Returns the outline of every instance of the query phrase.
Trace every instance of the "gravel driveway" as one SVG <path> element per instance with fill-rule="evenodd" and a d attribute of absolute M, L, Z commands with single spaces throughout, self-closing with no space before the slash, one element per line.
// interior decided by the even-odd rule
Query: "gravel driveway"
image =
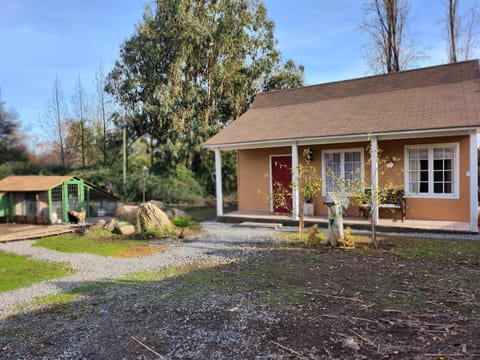
<path fill-rule="evenodd" d="M 19 305 L 27 304 L 36 298 L 72 290 L 73 288 L 100 281 L 116 280 L 129 273 L 146 271 L 173 266 L 177 266 L 199 262 L 211 261 L 222 262 L 238 256 L 246 256 L 257 246 L 266 241 L 272 241 L 276 230 L 268 229 L 239 227 L 232 225 L 213 222 L 204 222 L 201 227 L 208 235 L 196 241 L 175 243 L 169 251 L 139 258 L 114 258 L 88 254 L 63 253 L 39 247 L 32 247 L 33 241 L 23 241 L 0 244 L 0 251 L 29 256 L 34 259 L 67 263 L 75 271 L 71 275 L 61 278 L 53 279 L 37 283 L 29 287 L 6 292 L 0 294 L 0 319 L 4 319 L 8 316 L 18 312 Z"/>

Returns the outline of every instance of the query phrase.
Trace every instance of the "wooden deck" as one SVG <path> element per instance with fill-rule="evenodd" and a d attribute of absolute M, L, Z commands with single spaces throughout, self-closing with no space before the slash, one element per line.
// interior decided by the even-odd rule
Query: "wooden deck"
<path fill-rule="evenodd" d="M 4 243 L 13 241 L 28 240 L 36 239 L 45 237 L 55 235 L 66 233 L 71 233 L 75 231 L 75 227 L 71 226 L 70 224 L 56 225 L 41 225 L 19 224 L 0 224 L 0 243 Z"/>
<path fill-rule="evenodd" d="M 469 222 L 448 221 L 426 220 L 414 220 L 406 219 L 403 223 L 401 219 L 392 219 L 380 218 L 377 227 L 378 231 L 401 232 L 442 232 L 465 233 L 471 233 Z M 219 218 L 220 221 L 231 222 L 258 221 L 280 223 L 287 225 L 297 226 L 297 221 L 292 220 L 291 216 L 286 214 L 285 215 L 273 214 L 264 212 L 234 211 L 225 214 Z M 367 219 L 360 219 L 357 217 L 344 217 L 344 225 L 352 227 L 354 229 L 369 229 L 371 222 Z M 314 224 L 318 224 L 323 227 L 327 227 L 327 216 L 315 216 L 311 217 L 307 216 L 304 218 L 306 227 Z"/>

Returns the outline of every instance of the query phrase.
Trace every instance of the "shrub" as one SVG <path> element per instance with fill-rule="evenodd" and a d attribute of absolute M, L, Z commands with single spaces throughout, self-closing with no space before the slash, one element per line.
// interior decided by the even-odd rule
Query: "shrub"
<path fill-rule="evenodd" d="M 38 168 L 30 163 L 26 162 L 6 162 L 0 165 L 0 179 L 4 178 L 8 176 L 19 175 L 34 175 L 38 174 Z"/>
<path fill-rule="evenodd" d="M 178 165 L 174 173 L 170 173 L 163 176 L 149 176 L 147 183 L 147 189 L 148 197 L 158 199 L 168 203 L 191 203 L 203 199 L 205 195 L 204 189 L 202 187 L 195 178 L 193 173 L 182 165 Z"/>
<path fill-rule="evenodd" d="M 173 224 L 177 227 L 183 229 L 187 228 L 195 224 L 195 222 L 191 220 L 192 219 L 188 216 L 177 216 L 172 219 Z"/>

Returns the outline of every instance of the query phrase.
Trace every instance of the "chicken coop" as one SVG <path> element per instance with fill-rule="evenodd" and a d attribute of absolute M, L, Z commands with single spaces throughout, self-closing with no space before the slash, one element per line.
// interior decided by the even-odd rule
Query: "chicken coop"
<path fill-rule="evenodd" d="M 38 224 L 55 224 L 69 221 L 68 211 L 85 212 L 87 218 L 92 217 L 113 216 L 115 212 L 118 198 L 105 190 L 89 182 L 74 176 L 11 176 L 0 180 L 0 221 L 7 222 Z"/>

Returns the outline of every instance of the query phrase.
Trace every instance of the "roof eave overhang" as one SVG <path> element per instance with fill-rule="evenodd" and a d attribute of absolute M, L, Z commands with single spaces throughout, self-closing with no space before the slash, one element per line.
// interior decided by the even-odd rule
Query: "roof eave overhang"
<path fill-rule="evenodd" d="M 294 144 L 301 146 L 316 145 L 338 143 L 348 143 L 369 141 L 373 135 L 379 140 L 389 140 L 415 138 L 430 137 L 455 136 L 468 134 L 472 131 L 478 132 L 480 128 L 475 126 L 462 127 L 437 129 L 414 130 L 366 133 L 360 134 L 325 136 L 318 137 L 281 139 L 275 140 L 266 140 L 247 142 L 216 144 L 211 145 L 206 144 L 202 147 L 213 151 L 218 149 L 224 151 L 282 147 L 290 146 Z"/>

